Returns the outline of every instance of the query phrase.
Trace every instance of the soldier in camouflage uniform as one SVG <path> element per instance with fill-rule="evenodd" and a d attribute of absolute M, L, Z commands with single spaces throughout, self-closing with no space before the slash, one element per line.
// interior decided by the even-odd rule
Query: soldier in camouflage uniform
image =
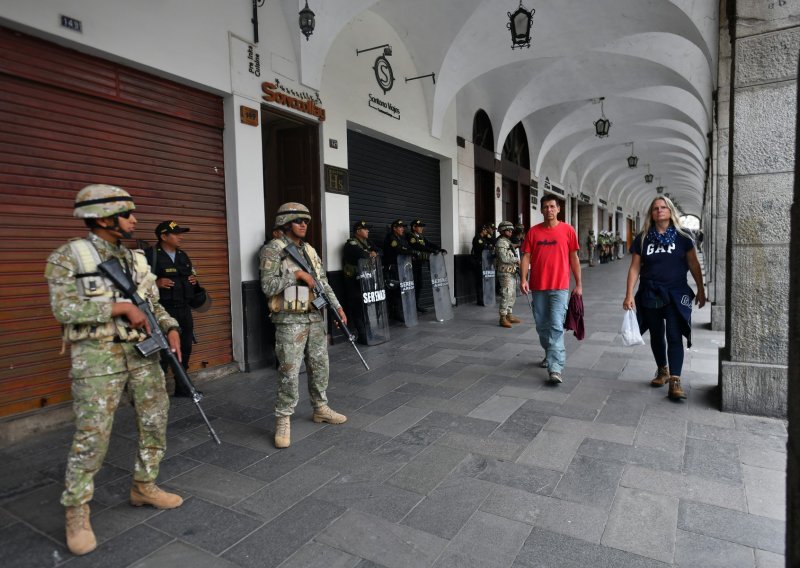
<path fill-rule="evenodd" d="M 274 443 L 278 449 L 290 446 L 290 420 L 299 398 L 298 379 L 302 360 L 306 362 L 310 399 L 314 410 L 312 420 L 318 423 L 342 424 L 347 417 L 334 411 L 328 405 L 326 393 L 329 371 L 326 335 L 322 313 L 313 306 L 313 278 L 289 258 L 283 248 L 293 243 L 301 252 L 345 324 L 346 316 L 328 282 L 320 259 L 313 247 L 304 241 L 311 217 L 307 208 L 302 204 L 290 202 L 281 205 L 277 214 L 275 225 L 282 227 L 284 235 L 267 243 L 260 252 L 260 276 L 262 289 L 267 298 L 272 320 L 276 329 L 276 354 L 279 364 L 279 380 L 276 405 L 276 423 Z"/>
<path fill-rule="evenodd" d="M 516 297 L 516 275 L 519 265 L 519 259 L 510 240 L 514 229 L 513 224 L 504 220 L 499 226 L 500 235 L 496 241 L 495 250 L 495 262 L 496 272 L 499 282 L 500 293 L 499 314 L 499 326 L 506 328 L 511 328 L 513 323 L 522 323 L 520 319 L 515 317 L 512 312 Z"/>
<path fill-rule="evenodd" d="M 142 251 L 130 251 L 119 242 L 121 238 L 130 238 L 136 224 L 133 201 L 128 193 L 117 187 L 106 185 L 89 185 L 76 195 L 74 215 L 83 219 L 91 231 L 87 238 L 73 240 L 54 251 L 48 258 L 45 272 L 54 316 L 63 325 L 63 340 L 71 345 L 73 407 L 76 419 L 76 431 L 67 461 L 65 488 L 60 501 L 66 508 L 66 539 L 69 550 L 78 555 L 89 553 L 97 546 L 91 526 L 89 505 L 94 489 L 93 479 L 101 467 L 108 448 L 115 411 L 126 384 L 135 406 L 139 433 L 130 502 L 137 507 L 146 504 L 161 508 L 173 508 L 182 505 L 182 497 L 159 490 L 155 483 L 166 446 L 166 431 L 169 402 L 157 353 L 145 359 L 135 349 L 136 343 L 146 338 L 148 331 L 145 315 L 119 292 L 110 281 L 98 273 L 97 264 L 116 258 L 138 286 L 139 294 L 150 301 L 160 328 L 166 333 L 172 350 L 180 357 L 180 338 L 178 324 L 158 302 L 158 292 Z"/>

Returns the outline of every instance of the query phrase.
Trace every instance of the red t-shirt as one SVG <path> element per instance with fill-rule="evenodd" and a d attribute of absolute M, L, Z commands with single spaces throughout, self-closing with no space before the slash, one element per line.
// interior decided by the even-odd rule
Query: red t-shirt
<path fill-rule="evenodd" d="M 521 246 L 521 253 L 530 253 L 531 257 L 529 277 L 529 288 L 534 291 L 569 289 L 570 277 L 570 269 L 569 256 L 572 251 L 576 251 L 580 249 L 575 231 L 572 226 L 561 221 L 556 227 L 549 228 L 542 223 L 534 226 L 529 230 Z"/>

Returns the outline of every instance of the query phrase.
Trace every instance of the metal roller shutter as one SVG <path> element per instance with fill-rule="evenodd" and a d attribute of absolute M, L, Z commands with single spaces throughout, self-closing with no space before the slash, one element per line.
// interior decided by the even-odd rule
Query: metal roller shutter
<path fill-rule="evenodd" d="M 199 278 L 215 300 L 213 309 L 195 318 L 199 343 L 192 354 L 192 369 L 229 363 L 232 358 L 222 139 L 223 111 L 221 98 L 1 28 L 0 30 L 0 146 L 0 327 L 0 416 L 20 413 L 70 399 L 69 356 L 61 354 L 60 328 L 50 312 L 47 287 L 43 274 L 47 254 L 70 238 L 87 233 L 82 221 L 71 217 L 75 192 L 88 183 L 111 183 L 129 190 L 137 201 L 137 237 L 153 243 L 155 224 L 171 217 L 192 229 L 183 242 L 197 268 Z"/>
<path fill-rule="evenodd" d="M 440 173 L 440 163 L 437 159 L 349 130 L 348 135 L 348 166 L 350 182 L 349 206 L 350 226 L 360 219 L 365 219 L 374 226 L 369 237 L 380 247 L 392 221 L 400 217 L 409 224 L 416 218 L 422 219 L 426 224 L 424 235 L 437 244 L 441 244 Z M 427 307 L 433 307 L 430 285 L 424 286 L 420 302 Z M 422 277 L 430 281 L 426 267 Z"/>

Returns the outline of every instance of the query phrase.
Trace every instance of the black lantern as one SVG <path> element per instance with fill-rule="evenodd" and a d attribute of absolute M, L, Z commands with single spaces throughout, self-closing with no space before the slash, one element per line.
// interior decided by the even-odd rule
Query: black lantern
<path fill-rule="evenodd" d="M 634 155 L 634 144 L 635 143 L 631 142 L 631 154 L 627 159 L 627 163 L 629 168 L 633 169 L 637 167 L 638 163 L 638 157 Z"/>
<path fill-rule="evenodd" d="M 664 190 L 664 186 L 658 186 L 657 185 L 656 190 L 658 194 L 663 194 Z"/>
<path fill-rule="evenodd" d="M 506 28 L 510 30 L 512 38 L 512 50 L 518 48 L 530 48 L 532 19 L 535 9 L 528 10 L 524 8 L 521 0 L 518 8 L 514 13 L 508 12 L 509 21 Z"/>
<path fill-rule="evenodd" d="M 611 124 L 611 121 L 606 118 L 604 114 L 604 110 L 603 105 L 604 97 L 600 97 L 599 101 L 601 105 L 601 118 L 594 122 L 596 132 L 596 136 L 603 138 L 608 136 Z"/>
<path fill-rule="evenodd" d="M 308 6 L 307 0 L 306 1 L 305 6 L 299 13 L 299 26 L 301 31 L 308 41 L 314 30 L 315 26 L 315 14 Z"/>

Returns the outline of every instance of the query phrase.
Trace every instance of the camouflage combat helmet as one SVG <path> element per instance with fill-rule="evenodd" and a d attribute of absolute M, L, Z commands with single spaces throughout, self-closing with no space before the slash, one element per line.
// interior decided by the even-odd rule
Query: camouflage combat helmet
<path fill-rule="evenodd" d="M 305 219 L 311 222 L 311 216 L 307 207 L 302 204 L 295 202 L 288 202 L 280 206 L 276 215 L 275 223 L 276 227 L 283 227 L 295 219 Z"/>
<path fill-rule="evenodd" d="M 514 230 L 514 226 L 511 222 L 507 221 L 503 221 L 499 224 L 498 229 L 501 233 L 502 232 L 506 230 Z"/>
<path fill-rule="evenodd" d="M 92 184 L 81 189 L 76 196 L 74 207 L 74 216 L 80 218 L 104 218 L 134 210 L 135 206 L 132 197 L 124 190 L 115 186 L 103 184 Z"/>

